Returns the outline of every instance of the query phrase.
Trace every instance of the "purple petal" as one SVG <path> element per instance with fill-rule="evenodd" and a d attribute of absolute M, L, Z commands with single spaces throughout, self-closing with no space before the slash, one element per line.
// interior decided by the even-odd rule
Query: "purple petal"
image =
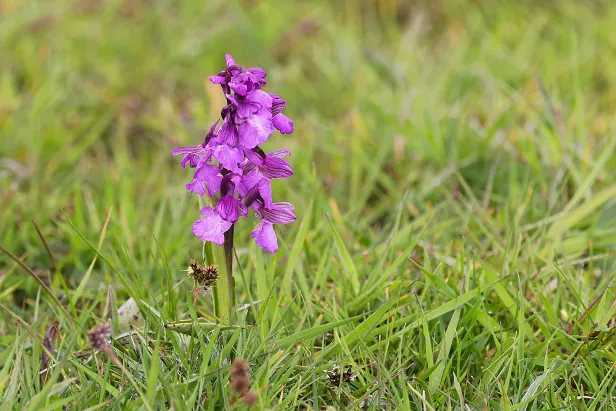
<path fill-rule="evenodd" d="M 275 94 L 269 94 L 272 98 L 272 105 L 271 107 L 272 115 L 275 116 L 281 112 L 286 106 L 286 101 Z"/>
<path fill-rule="evenodd" d="M 287 178 L 293 175 L 293 171 L 290 166 L 285 160 L 278 158 L 266 157 L 262 165 L 258 169 L 261 174 L 265 177 L 270 179 L 279 178 Z"/>
<path fill-rule="evenodd" d="M 232 223 L 225 221 L 212 210 L 211 207 L 207 207 L 201 210 L 201 212 L 205 217 L 198 220 L 193 224 L 193 231 L 195 235 L 201 238 L 204 242 L 209 241 L 213 242 L 221 246 L 224 244 L 224 234 L 232 225 Z"/>
<path fill-rule="evenodd" d="M 186 146 L 180 147 L 175 149 L 171 151 L 172 156 L 191 154 L 196 155 L 203 155 L 207 154 L 208 150 L 207 147 L 202 144 L 195 146 Z"/>
<path fill-rule="evenodd" d="M 241 96 L 246 96 L 250 93 L 258 90 L 266 84 L 265 79 L 265 72 L 260 69 L 249 69 L 245 71 L 234 75 L 229 83 L 229 87 L 237 94 Z"/>
<path fill-rule="evenodd" d="M 253 163 L 251 163 L 248 159 L 244 159 L 246 160 L 240 164 L 240 168 L 244 171 L 243 172 L 247 174 L 248 173 L 255 170 L 255 167 Z"/>
<path fill-rule="evenodd" d="M 291 154 L 289 150 L 276 150 L 266 154 L 266 157 L 277 158 L 283 158 L 291 155 Z"/>
<path fill-rule="evenodd" d="M 238 133 L 236 125 L 231 121 L 231 117 L 229 114 L 220 130 L 218 135 L 217 140 L 219 144 L 226 144 L 233 147 L 237 145 L 239 137 L 238 138 Z"/>
<path fill-rule="evenodd" d="M 187 163 L 190 163 L 190 167 L 196 167 L 201 159 L 207 161 L 210 154 L 210 149 L 202 144 L 195 146 L 187 146 L 176 148 L 170 153 L 174 156 L 180 155 L 184 155 L 181 162 L 181 166 L 185 168 Z"/>
<path fill-rule="evenodd" d="M 259 167 L 259 166 L 263 165 L 264 160 L 261 156 L 251 149 L 244 149 L 244 154 L 249 162 L 254 165 Z"/>
<path fill-rule="evenodd" d="M 267 114 L 254 115 L 250 117 L 239 126 L 239 144 L 245 148 L 253 148 L 267 141 L 268 137 L 274 132 L 274 128 L 272 122 L 271 114 L 268 110 Z"/>
<path fill-rule="evenodd" d="M 199 181 L 203 184 L 204 182 L 208 191 L 208 195 L 213 198 L 220 189 L 221 182 L 222 178 L 219 174 L 219 168 L 216 166 L 208 164 L 203 164 L 196 172 L 194 177 L 195 181 Z M 205 193 L 199 193 L 203 196 Z"/>
<path fill-rule="evenodd" d="M 264 109 L 271 109 L 273 100 L 271 96 L 267 93 L 261 90 L 256 90 L 251 92 L 246 96 L 245 100 L 252 103 L 256 103 L 260 105 Z"/>
<path fill-rule="evenodd" d="M 238 185 L 238 189 L 241 196 L 247 198 L 256 198 L 256 194 L 257 192 L 267 207 L 271 207 L 273 203 L 272 200 L 272 193 L 271 182 L 254 171 L 243 176 Z M 254 203 L 255 207 L 254 208 L 258 206 Z"/>
<path fill-rule="evenodd" d="M 272 122 L 275 128 L 279 130 L 283 134 L 289 134 L 293 132 L 294 124 L 292 120 L 288 117 L 281 113 L 279 113 L 273 117 Z"/>
<path fill-rule="evenodd" d="M 233 76 L 234 76 L 238 75 L 241 71 L 241 66 L 237 65 L 235 61 L 231 55 L 227 54 L 225 55 L 226 63 L 226 71 L 232 75 Z"/>
<path fill-rule="evenodd" d="M 262 207 L 257 210 L 255 210 L 262 219 L 271 223 L 276 224 L 287 224 L 295 221 L 296 219 L 295 215 L 291 211 L 280 208 L 276 208 L 275 206 L 271 206 L 275 208 Z"/>
<path fill-rule="evenodd" d="M 235 65 L 235 61 L 232 56 L 232 55 L 229 54 L 225 54 L 225 56 L 226 64 L 227 68 L 233 65 Z"/>
<path fill-rule="evenodd" d="M 271 223 L 265 222 L 260 222 L 257 226 L 251 235 L 255 240 L 257 245 L 265 250 L 271 252 L 273 255 L 278 249 L 277 238 L 275 232 Z"/>
<path fill-rule="evenodd" d="M 269 179 L 290 177 L 293 173 L 292 169 L 286 161 L 282 159 L 290 154 L 288 150 L 280 150 L 268 153 L 264 159 L 252 149 L 248 150 L 244 149 L 244 154 L 249 162 L 241 165 L 246 174 L 256 168 L 260 174 Z"/>
<path fill-rule="evenodd" d="M 200 146 L 182 146 L 184 147 L 179 147 L 171 151 L 172 156 L 176 156 L 182 154 L 191 154 L 195 153 Z"/>
<path fill-rule="evenodd" d="M 235 76 L 229 83 L 229 86 L 235 93 L 239 95 L 244 96 L 247 94 L 248 90 L 248 86 L 242 82 L 241 81 L 241 80 L 236 78 L 239 76 Z"/>
<path fill-rule="evenodd" d="M 250 75 L 252 81 L 256 83 L 261 87 L 265 85 L 265 81 L 267 74 L 263 69 L 259 68 L 250 68 L 245 71 Z"/>
<path fill-rule="evenodd" d="M 206 141 L 208 137 L 214 137 L 216 129 L 220 121 L 220 119 L 219 119 L 214 123 L 213 123 L 207 135 L 206 136 Z"/>
<path fill-rule="evenodd" d="M 271 207 L 272 205 L 272 193 L 271 182 L 264 178 L 259 181 L 258 186 L 259 193 L 264 202 L 265 206 L 267 207 Z"/>
<path fill-rule="evenodd" d="M 209 81 L 214 84 L 226 84 L 227 80 L 226 77 L 218 75 L 219 76 L 211 76 L 209 77 Z"/>
<path fill-rule="evenodd" d="M 222 197 L 216 206 L 215 211 L 222 219 L 226 221 L 231 223 L 235 223 L 239 219 L 239 215 L 247 216 L 247 210 L 246 206 L 237 199 L 231 195 L 227 195 Z"/>
<path fill-rule="evenodd" d="M 213 153 L 214 157 L 218 160 L 223 167 L 232 171 L 236 172 L 240 172 L 239 164 L 243 159 L 243 155 L 242 151 L 238 148 L 229 146 L 225 144 L 221 144 L 213 148 Z"/>
<path fill-rule="evenodd" d="M 199 196 L 204 196 L 205 194 L 205 185 L 203 181 L 200 181 L 196 179 L 193 179 L 192 183 L 186 184 L 186 190 L 201 195 Z"/>
<path fill-rule="evenodd" d="M 274 202 L 274 207 L 277 208 L 290 211 L 294 211 L 294 207 L 291 203 L 285 202 L 276 202 L 275 204 Z"/>
<path fill-rule="evenodd" d="M 199 160 L 199 156 L 194 154 L 187 154 L 182 158 L 181 165 L 184 169 L 185 168 L 187 163 L 190 163 L 190 166 L 194 168 L 198 165 Z"/>
<path fill-rule="evenodd" d="M 254 114 L 258 113 L 262 106 L 258 103 L 250 101 L 246 99 L 241 101 L 232 94 L 226 94 L 227 98 L 237 107 L 237 115 L 239 119 L 244 120 Z"/>
<path fill-rule="evenodd" d="M 259 183 L 259 181 L 264 178 L 255 172 L 251 172 L 242 176 L 238 186 L 238 189 L 241 195 L 244 196 L 254 187 Z"/>

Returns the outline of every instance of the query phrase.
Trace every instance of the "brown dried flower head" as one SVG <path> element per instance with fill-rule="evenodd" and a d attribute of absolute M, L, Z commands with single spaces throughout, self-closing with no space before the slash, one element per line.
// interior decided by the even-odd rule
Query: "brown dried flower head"
<path fill-rule="evenodd" d="M 341 379 L 340 374 L 337 370 L 333 370 L 331 371 L 327 371 L 328 380 L 331 385 L 338 387 L 340 384 Z"/>
<path fill-rule="evenodd" d="M 191 260 L 187 271 L 188 275 L 194 279 L 197 284 L 205 288 L 209 288 L 213 286 L 218 278 L 218 271 L 216 266 L 212 265 L 206 266 L 202 264 L 198 264 L 195 260 Z"/>
<path fill-rule="evenodd" d="M 206 266 L 202 264 L 198 264 L 195 260 L 191 260 L 187 270 L 188 276 L 192 277 L 195 283 L 195 287 L 193 293 L 193 299 L 192 297 L 193 304 L 196 303 L 197 298 L 201 292 L 206 292 L 210 290 L 218 278 L 219 274 L 216 266 L 212 265 Z"/>
<path fill-rule="evenodd" d="M 348 383 L 352 382 L 355 378 L 355 376 L 353 373 L 351 368 L 347 368 L 346 372 L 345 370 L 342 376 L 344 382 Z"/>
<path fill-rule="evenodd" d="M 111 326 L 107 323 L 102 323 L 102 324 L 88 331 L 88 338 L 91 345 L 93 349 L 98 350 L 105 350 L 109 343 L 111 335 Z"/>
<path fill-rule="evenodd" d="M 337 367 L 332 370 L 327 372 L 327 374 L 330 384 L 337 387 L 340 386 L 341 381 L 348 383 L 352 382 L 356 378 L 352 371 L 350 367 L 346 369 L 342 374 Z"/>

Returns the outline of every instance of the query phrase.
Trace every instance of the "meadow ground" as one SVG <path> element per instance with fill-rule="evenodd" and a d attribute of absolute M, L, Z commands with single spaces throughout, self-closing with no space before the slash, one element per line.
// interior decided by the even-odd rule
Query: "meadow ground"
<path fill-rule="evenodd" d="M 241 409 L 247 406 L 230 392 L 230 362 L 244 358 L 252 369 L 249 379 L 259 409 L 502 409 L 616 409 L 615 361 L 616 141 L 616 9 L 607 1 L 367 1 L 181 0 L 36 1 L 0 0 L 0 244 L 33 272 L 0 252 L 0 400 L 2 409 L 170 408 Z M 224 101 L 219 89 L 205 80 L 224 66 L 224 53 L 232 53 L 241 64 L 266 68 L 269 89 L 288 99 L 287 114 L 295 120 L 295 134 L 272 138 L 266 149 L 289 148 L 295 177 L 273 185 L 275 197 L 295 203 L 298 221 L 278 230 L 281 250 L 273 257 L 253 245 L 250 221 L 236 226 L 236 274 L 239 329 L 224 330 L 200 327 L 197 317 L 213 318 L 211 296 L 202 296 L 192 305 L 193 284 L 184 271 L 190 259 L 200 259 L 203 245 L 190 231 L 199 209 L 197 198 L 183 189 L 190 176 L 169 153 L 174 146 L 199 143 Z M 104 352 L 91 352 L 86 331 L 111 318 L 113 349 L 120 365 Z M 47 357 L 47 376 L 40 378 L 44 339 L 53 335 L 53 358 Z M 189 337 L 164 326 L 180 320 Z M 52 262 L 31 220 L 35 221 L 52 255 Z M 34 276 L 48 285 L 57 302 L 45 292 Z"/>

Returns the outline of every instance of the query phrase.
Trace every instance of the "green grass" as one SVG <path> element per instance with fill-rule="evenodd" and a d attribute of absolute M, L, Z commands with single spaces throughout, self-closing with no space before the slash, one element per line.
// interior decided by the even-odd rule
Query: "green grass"
<path fill-rule="evenodd" d="M 232 359 L 242 357 L 250 364 L 252 389 L 258 392 L 258 409 L 472 409 L 615 409 L 616 219 L 616 33 L 616 10 L 609 2 L 403 1 L 164 1 L 122 0 L 68 2 L 0 0 L 0 243 L 32 270 L 32 274 L 0 252 L 0 401 L 2 409 L 122 408 L 243 409 L 230 393 L 229 370 Z M 238 328 L 222 329 L 202 324 L 213 318 L 212 296 L 203 296 L 192 306 L 192 284 L 184 272 L 190 259 L 201 257 L 202 245 L 189 228 L 198 215 L 198 200 L 182 188 L 190 177 L 169 154 L 172 147 L 197 143 L 219 114 L 222 95 L 205 80 L 220 69 L 227 51 L 243 64 L 267 69 L 269 90 L 285 97 L 296 128 L 291 136 L 273 136 L 266 149 L 290 148 L 295 177 L 274 185 L 274 198 L 295 203 L 298 221 L 279 230 L 280 251 L 273 257 L 257 249 L 250 237 L 251 221 L 236 226 Z M 111 317 L 114 349 L 122 368 L 106 355 L 89 351 L 86 331 Z M 45 331 L 57 320 L 59 332 L 46 382 L 39 381 Z M 333 387 L 326 372 L 350 367 L 357 378 Z M 184 334 L 165 328 L 165 323 L 182 320 Z M 56 263 L 52 262 L 31 220 L 37 224 Z M 58 305 L 33 274 L 48 286 Z"/>

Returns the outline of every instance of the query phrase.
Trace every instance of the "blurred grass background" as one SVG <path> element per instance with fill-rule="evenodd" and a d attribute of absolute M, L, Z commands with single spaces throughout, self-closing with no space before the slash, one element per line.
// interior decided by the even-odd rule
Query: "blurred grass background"
<path fill-rule="evenodd" d="M 288 100 L 288 114 L 295 122 L 295 133 L 271 138 L 266 149 L 289 148 L 295 178 L 274 185 L 274 199 L 295 203 L 299 223 L 279 230 L 281 252 L 266 261 L 289 292 L 280 301 L 292 301 L 296 279 L 316 292 L 305 297 L 318 307 L 330 295 L 319 287 L 342 280 L 344 257 L 336 258 L 327 214 L 356 264 L 362 291 L 373 290 L 376 300 L 387 296 L 386 284 L 400 284 L 420 277 L 421 271 L 408 261 L 387 271 L 390 261 L 409 254 L 429 271 L 445 261 L 443 277 L 455 290 L 515 272 L 524 278 L 510 290 L 528 300 L 527 319 L 538 315 L 553 328 L 574 321 L 603 290 L 610 290 L 616 234 L 616 140 L 614 136 L 616 68 L 616 8 L 606 1 L 351 1 L 166 1 L 120 0 L 36 1 L 0 0 L 0 242 L 50 282 L 59 295 L 79 285 L 94 256 L 90 247 L 71 229 L 61 209 L 92 244 L 97 242 L 107 214 L 113 209 L 102 251 L 119 270 L 129 271 L 146 286 L 163 289 L 163 273 L 168 269 L 179 279 L 188 259 L 200 256 L 202 246 L 189 230 L 198 213 L 197 199 L 183 190 L 190 177 L 169 154 L 173 147 L 198 143 L 219 113 L 223 96 L 206 79 L 221 69 L 227 52 L 245 67 L 260 66 L 268 71 L 268 90 Z M 38 311 L 37 283 L 18 272 L 15 263 L 0 254 L 0 299 L 27 320 L 43 326 Z M 107 265 L 98 261 L 85 291 L 87 301 L 96 307 L 109 284 L 126 293 Z M 236 226 L 238 255 L 249 274 L 252 269 L 251 223 Z M 427 284 L 420 293 L 424 310 L 437 307 L 449 299 Z M 57 262 L 62 279 L 55 277 L 31 220 L 39 225 Z M 16 325 L 6 317 L 0 326 L 0 346 L 14 344 Z M 508 301 L 501 292 L 487 311 L 508 313 Z M 473 259 L 493 267 L 493 275 L 468 271 Z M 572 270 L 560 285 L 553 261 Z M 519 396 L 528 386 L 532 373 L 519 375 Z M 322 260 L 332 263 L 331 270 L 315 280 Z M 481 371 L 491 358 L 469 359 Z M 555 295 L 548 313 L 540 314 L 551 292 Z M 539 341 L 520 339 L 529 352 Z M 335 292 L 342 308 L 346 289 Z M 303 238 L 291 260 L 288 251 Z M 305 216 L 307 233 L 298 232 Z M 389 277 L 377 279 L 381 267 Z M 366 308 L 379 306 L 366 298 Z M 512 312 L 512 328 L 520 323 Z M 344 315 L 360 312 L 357 306 Z"/>

